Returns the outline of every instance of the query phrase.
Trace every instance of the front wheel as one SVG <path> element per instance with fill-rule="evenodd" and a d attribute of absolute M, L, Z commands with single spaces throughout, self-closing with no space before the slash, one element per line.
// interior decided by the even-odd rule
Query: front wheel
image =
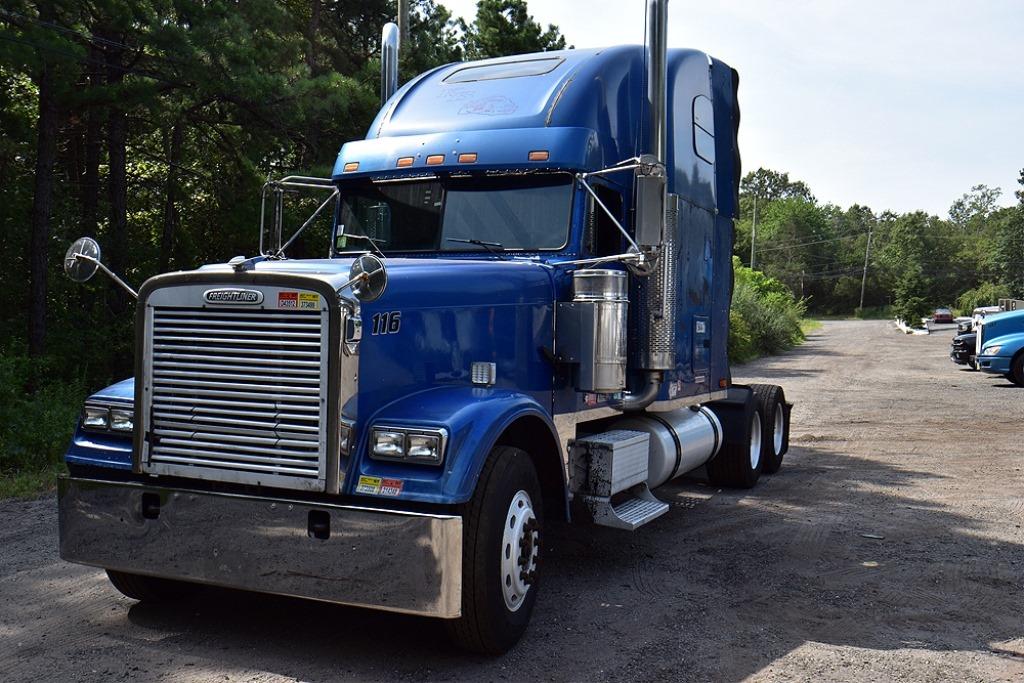
<path fill-rule="evenodd" d="M 1006 377 L 1013 383 L 1018 386 L 1024 386 L 1024 352 L 1019 352 L 1012 360 L 1010 366 L 1010 370 Z"/>
<path fill-rule="evenodd" d="M 106 572 L 111 583 L 118 591 L 127 597 L 143 602 L 154 603 L 170 602 L 187 596 L 199 587 L 194 584 L 157 577 L 147 576 L 112 570 L 107 569 Z"/>
<path fill-rule="evenodd" d="M 542 503 L 539 480 L 529 455 L 521 449 L 499 445 L 491 453 L 478 481 L 473 497 L 463 508 L 463 561 L 462 616 L 448 623 L 450 637 L 459 646 L 468 650 L 489 654 L 500 654 L 511 648 L 527 629 L 537 595 L 541 537 L 543 526 Z"/>

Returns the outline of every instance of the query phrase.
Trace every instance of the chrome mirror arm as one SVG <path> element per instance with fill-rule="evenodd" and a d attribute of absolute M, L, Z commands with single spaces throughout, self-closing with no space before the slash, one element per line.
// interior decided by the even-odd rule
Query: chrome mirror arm
<path fill-rule="evenodd" d="M 88 255 L 80 253 L 76 253 L 72 256 L 77 260 L 87 262 L 95 265 L 136 300 L 139 298 L 137 292 L 133 289 L 118 276 L 101 262 L 100 260 Z"/>

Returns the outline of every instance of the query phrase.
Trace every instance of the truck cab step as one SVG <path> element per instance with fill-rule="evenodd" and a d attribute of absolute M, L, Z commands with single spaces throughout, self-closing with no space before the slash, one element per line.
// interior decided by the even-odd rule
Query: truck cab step
<path fill-rule="evenodd" d="M 629 497 L 615 504 L 609 498 L 594 496 L 582 496 L 595 524 L 632 531 L 654 520 L 669 510 L 669 504 L 659 500 L 651 493 L 646 484 L 639 484 L 628 491 Z"/>

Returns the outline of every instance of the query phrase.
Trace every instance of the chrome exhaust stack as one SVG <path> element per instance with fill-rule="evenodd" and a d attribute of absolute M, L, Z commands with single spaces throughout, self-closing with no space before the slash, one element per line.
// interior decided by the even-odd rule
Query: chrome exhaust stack
<path fill-rule="evenodd" d="M 646 153 L 642 154 L 635 180 L 636 224 L 636 243 L 653 268 L 637 287 L 639 310 L 639 368 L 645 371 L 644 385 L 639 391 L 624 394 L 615 406 L 622 411 L 641 411 L 656 399 L 666 371 L 675 368 L 677 285 L 676 239 L 679 211 L 679 197 L 667 194 L 667 20 L 668 0 L 648 0 L 646 50 L 647 71 L 648 141 Z"/>
<path fill-rule="evenodd" d="M 400 44 L 400 33 L 399 28 L 395 23 L 389 22 L 383 26 L 381 44 L 381 106 L 383 107 L 396 91 L 398 87 L 398 60 Z"/>

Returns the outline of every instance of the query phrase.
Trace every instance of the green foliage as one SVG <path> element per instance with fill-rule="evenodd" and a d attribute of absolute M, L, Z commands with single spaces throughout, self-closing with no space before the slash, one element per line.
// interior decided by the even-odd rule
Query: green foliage
<path fill-rule="evenodd" d="M 84 382 L 76 378 L 64 379 L 60 371 L 62 361 L 51 359 L 29 359 L 22 355 L 15 355 L 5 351 L 0 360 L 0 481 L 11 480 L 17 482 L 10 485 L 9 495 L 23 495 L 31 482 L 52 481 L 52 474 L 60 470 L 62 456 L 67 447 L 86 393 Z"/>
<path fill-rule="evenodd" d="M 1011 291 L 1008 286 L 991 282 L 984 282 L 974 288 L 967 290 L 957 298 L 956 307 L 965 315 L 970 315 L 975 308 L 997 305 L 999 298 L 1011 298 Z"/>
<path fill-rule="evenodd" d="M 526 0 L 479 0 L 477 4 L 477 17 L 471 25 L 463 24 L 467 57 L 477 59 L 507 55 L 566 49 L 566 42 L 556 25 L 549 25 L 546 31 L 529 15 Z"/>
<path fill-rule="evenodd" d="M 785 284 L 758 271 L 742 266 L 739 259 L 734 258 L 735 283 L 730 314 L 730 333 L 728 344 L 730 361 L 742 363 L 762 355 L 774 354 L 793 347 L 804 339 L 802 323 L 805 310 L 804 302 L 797 300 Z"/>

